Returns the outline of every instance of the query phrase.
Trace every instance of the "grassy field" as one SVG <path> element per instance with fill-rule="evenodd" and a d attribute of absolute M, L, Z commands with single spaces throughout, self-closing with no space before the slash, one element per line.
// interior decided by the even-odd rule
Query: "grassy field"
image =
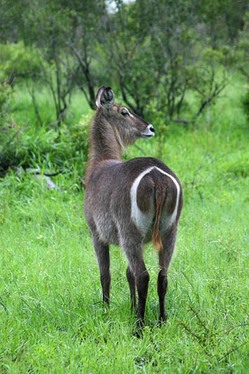
<path fill-rule="evenodd" d="M 58 186 L 58 190 L 47 190 L 45 186 L 29 175 L 22 177 L 10 172 L 0 183 L 0 267 L 0 373 L 249 373 L 249 286 L 248 277 L 249 261 L 248 254 L 249 232 L 249 160 L 248 156 L 249 132 L 239 106 L 240 86 L 228 87 L 225 95 L 214 108 L 206 113 L 199 127 L 191 130 L 174 127 L 170 128 L 165 144 L 159 144 L 156 137 L 129 149 L 126 157 L 161 154 L 163 159 L 177 174 L 182 182 L 184 191 L 184 208 L 180 224 L 176 252 L 169 271 L 169 289 L 167 297 L 168 323 L 160 328 L 156 327 L 158 302 L 156 293 L 157 257 L 155 250 L 149 245 L 144 252 L 151 278 L 146 313 L 146 325 L 142 339 L 133 336 L 134 318 L 130 312 L 129 293 L 125 275 L 126 263 L 124 256 L 118 248 L 113 247 L 111 252 L 112 274 L 111 307 L 107 311 L 102 305 L 98 270 L 89 232 L 85 223 L 82 206 L 84 192 L 80 188 L 77 176 L 58 175 L 54 180 Z"/>

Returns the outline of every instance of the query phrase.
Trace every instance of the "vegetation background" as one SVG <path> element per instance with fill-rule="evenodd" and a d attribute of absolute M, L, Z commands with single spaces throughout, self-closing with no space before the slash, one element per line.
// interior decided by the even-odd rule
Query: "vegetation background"
<path fill-rule="evenodd" d="M 79 373 L 163 373 L 247 373 L 249 365 L 248 345 L 249 291 L 248 275 L 249 209 L 248 179 L 249 175 L 248 141 L 249 129 L 249 1 L 218 0 L 200 1 L 191 0 L 138 0 L 134 1 L 66 0 L 24 1 L 0 0 L 0 244 L 0 373 Z M 125 277 L 126 260 L 119 249 L 113 246 L 111 256 L 113 276 L 110 311 L 102 306 L 98 271 L 90 235 L 85 223 L 82 208 L 84 194 L 83 183 L 88 143 L 88 128 L 95 105 L 95 92 L 100 85 L 112 85 L 118 100 L 153 123 L 157 136 L 150 141 L 141 141 L 126 151 L 124 158 L 149 155 L 161 158 L 176 172 L 182 182 L 184 193 L 184 208 L 180 225 L 176 253 L 170 268 L 168 301 L 168 323 L 160 329 L 155 326 L 158 304 L 156 291 L 157 255 L 149 245 L 146 249 L 145 255 L 151 277 L 144 334 L 141 340 L 133 336 L 134 316 L 130 314 L 129 292 Z"/>

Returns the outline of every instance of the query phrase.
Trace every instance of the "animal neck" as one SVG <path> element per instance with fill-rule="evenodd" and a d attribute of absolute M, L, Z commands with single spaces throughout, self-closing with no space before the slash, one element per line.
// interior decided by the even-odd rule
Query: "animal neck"
<path fill-rule="evenodd" d="M 90 164 L 96 166 L 100 163 L 107 160 L 113 160 L 122 161 L 122 152 L 123 146 L 122 141 L 117 130 L 116 132 L 107 120 L 98 121 L 100 120 L 95 120 L 92 125 L 91 129 L 90 138 L 90 147 L 89 156 Z"/>

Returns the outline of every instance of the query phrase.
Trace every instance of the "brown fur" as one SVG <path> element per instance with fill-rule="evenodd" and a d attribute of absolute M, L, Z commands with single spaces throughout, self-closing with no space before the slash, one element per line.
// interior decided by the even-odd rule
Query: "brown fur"
<path fill-rule="evenodd" d="M 132 307 L 136 306 L 136 294 L 138 294 L 137 319 L 137 327 L 141 327 L 144 323 L 145 304 L 147 296 L 149 277 L 143 258 L 143 247 L 144 243 L 151 240 L 158 250 L 160 272 L 158 274 L 159 322 L 165 321 L 166 317 L 165 308 L 165 296 L 167 289 L 167 271 L 174 249 L 178 222 L 182 206 L 182 196 L 180 183 L 176 176 L 162 161 L 149 157 L 133 159 L 125 162 L 122 161 L 122 149 L 128 145 L 133 144 L 138 138 L 154 136 L 153 126 L 133 113 L 129 112 L 127 108 L 114 104 L 114 96 L 110 87 L 101 87 L 97 93 L 96 100 L 98 108 L 93 119 L 90 131 L 90 140 L 89 159 L 86 174 L 86 181 L 85 202 L 84 206 L 86 219 L 93 236 L 93 242 L 98 261 L 104 302 L 109 303 L 110 295 L 110 283 L 111 279 L 110 270 L 109 244 L 116 244 L 122 247 L 128 259 L 127 278 L 129 284 Z M 140 183 L 135 184 L 136 178 L 140 178 Z"/>

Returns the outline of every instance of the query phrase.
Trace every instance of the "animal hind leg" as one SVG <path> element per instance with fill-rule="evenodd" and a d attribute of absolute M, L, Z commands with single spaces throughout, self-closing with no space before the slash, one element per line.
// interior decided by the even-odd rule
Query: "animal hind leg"
<path fill-rule="evenodd" d="M 129 286 L 130 291 L 131 309 L 132 311 L 135 310 L 136 306 L 136 284 L 135 277 L 130 267 L 128 266 L 126 271 L 126 275 Z"/>
<path fill-rule="evenodd" d="M 110 285 L 111 281 L 110 266 L 109 245 L 104 244 L 96 238 L 94 238 L 94 247 L 98 262 L 100 274 L 100 278 L 102 289 L 103 298 L 103 302 L 109 304 L 110 298 Z"/>
<path fill-rule="evenodd" d="M 173 226 L 170 231 L 165 234 L 162 241 L 163 243 L 163 247 L 159 254 L 159 268 L 157 288 L 159 300 L 159 319 L 158 324 L 160 325 L 166 321 L 167 316 L 165 308 L 165 299 L 167 291 L 168 285 L 168 279 L 167 274 L 169 265 L 171 260 L 175 245 L 176 230 Z"/>
<path fill-rule="evenodd" d="M 124 245 L 123 247 L 125 251 L 128 261 L 130 270 L 134 275 L 132 282 L 135 280 L 138 296 L 137 312 L 136 315 L 137 320 L 136 324 L 138 328 L 143 327 L 144 323 L 144 318 L 146 301 L 147 297 L 149 280 L 149 275 L 146 268 L 143 258 L 142 252 L 142 248 L 141 244 L 137 245 Z M 132 283 L 132 291 L 134 294 L 134 287 Z"/>

